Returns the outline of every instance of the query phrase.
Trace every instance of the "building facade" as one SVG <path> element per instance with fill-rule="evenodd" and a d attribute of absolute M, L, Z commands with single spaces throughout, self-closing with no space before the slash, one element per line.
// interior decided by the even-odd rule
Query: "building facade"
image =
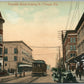
<path fill-rule="evenodd" d="M 3 65 L 3 24 L 5 21 L 2 16 L 1 13 L 0 11 L 0 71 Z"/>
<path fill-rule="evenodd" d="M 32 65 L 32 49 L 22 41 L 4 41 L 4 69 L 7 70 L 17 70 L 18 66 L 18 64 L 23 64 Z"/>
<path fill-rule="evenodd" d="M 65 36 L 63 40 L 63 45 L 64 49 L 63 47 L 64 57 L 64 61 L 66 69 L 69 70 L 69 69 L 72 70 L 75 68 L 76 64 L 72 61 L 70 61 L 71 59 L 77 56 L 77 45 L 76 47 L 77 43 L 77 35 L 75 30 L 67 30 Z"/>
<path fill-rule="evenodd" d="M 76 26 L 77 38 L 77 49 L 78 51 L 76 59 L 78 62 L 84 59 L 84 12 L 79 22 L 78 23 L 77 28 Z"/>

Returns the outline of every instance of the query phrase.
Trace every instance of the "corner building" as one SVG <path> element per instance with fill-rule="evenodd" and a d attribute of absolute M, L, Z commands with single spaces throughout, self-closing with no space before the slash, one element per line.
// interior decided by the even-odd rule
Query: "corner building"
<path fill-rule="evenodd" d="M 78 24 L 75 30 L 76 30 L 77 34 L 77 48 L 78 52 L 77 55 L 76 60 L 79 62 L 83 61 L 84 63 L 83 59 L 84 61 L 84 12 L 79 22 L 78 23 Z M 83 66 L 84 66 L 84 65 L 83 64 Z"/>
<path fill-rule="evenodd" d="M 4 66 L 5 70 L 11 70 L 16 71 L 18 67 L 18 65 L 22 64 L 26 65 L 24 64 L 32 66 L 32 49 L 26 44 L 22 41 L 4 41 Z"/>
<path fill-rule="evenodd" d="M 64 48 L 63 50 L 64 54 L 64 60 L 65 68 L 68 70 L 74 70 L 76 67 L 76 63 L 75 63 L 73 59 L 72 61 L 73 58 L 77 56 L 77 45 L 76 47 L 77 43 L 77 35 L 75 30 L 67 30 L 65 36 L 63 40 L 63 44 Z"/>

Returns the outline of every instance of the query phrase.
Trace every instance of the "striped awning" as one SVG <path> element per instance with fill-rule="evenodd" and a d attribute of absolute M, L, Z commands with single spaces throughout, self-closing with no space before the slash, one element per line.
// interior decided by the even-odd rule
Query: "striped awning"
<path fill-rule="evenodd" d="M 32 65 L 24 64 L 20 64 L 19 67 L 32 67 Z"/>

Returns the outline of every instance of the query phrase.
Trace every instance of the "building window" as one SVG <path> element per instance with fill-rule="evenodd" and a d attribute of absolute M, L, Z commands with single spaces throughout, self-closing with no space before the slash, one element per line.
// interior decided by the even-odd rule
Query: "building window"
<path fill-rule="evenodd" d="M 7 66 L 7 63 L 5 63 L 5 66 Z"/>
<path fill-rule="evenodd" d="M 70 38 L 70 42 L 72 43 L 72 38 Z"/>
<path fill-rule="evenodd" d="M 74 54 L 70 54 L 70 57 L 74 56 L 72 55 Z"/>
<path fill-rule="evenodd" d="M 22 58 L 23 61 L 26 59 Z"/>
<path fill-rule="evenodd" d="M 8 57 L 6 57 L 8 56 L 4 57 L 4 61 L 8 61 Z"/>
<path fill-rule="evenodd" d="M 14 48 L 14 54 L 18 54 L 18 49 L 16 48 Z"/>
<path fill-rule="evenodd" d="M 14 61 L 17 61 L 17 56 L 14 56 Z"/>
<path fill-rule="evenodd" d="M 76 55 L 77 54 L 73 54 L 74 58 Z"/>
<path fill-rule="evenodd" d="M 8 53 L 8 49 L 6 48 L 4 48 L 4 54 L 7 54 Z"/>
<path fill-rule="evenodd" d="M 76 50 L 76 46 L 74 44 L 73 49 Z"/>
<path fill-rule="evenodd" d="M 2 43 L 2 36 L 0 36 L 0 43 Z"/>
<path fill-rule="evenodd" d="M 76 43 L 76 38 L 73 38 L 73 42 Z"/>
<path fill-rule="evenodd" d="M 72 50 L 72 44 L 70 47 L 70 50 Z"/>
<path fill-rule="evenodd" d="M 2 48 L 0 48 L 0 55 L 2 55 Z"/>

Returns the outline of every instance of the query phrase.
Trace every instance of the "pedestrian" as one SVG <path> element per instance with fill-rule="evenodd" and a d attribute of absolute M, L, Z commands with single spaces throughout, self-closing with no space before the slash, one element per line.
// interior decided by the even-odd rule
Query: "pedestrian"
<path fill-rule="evenodd" d="M 79 69 L 79 77 L 81 81 L 81 69 Z"/>
<path fill-rule="evenodd" d="M 56 75 L 55 70 L 52 75 L 53 81 L 56 82 L 55 77 Z"/>
<path fill-rule="evenodd" d="M 25 76 L 25 71 L 23 69 L 23 76 Z"/>
<path fill-rule="evenodd" d="M 18 77 L 22 77 L 22 72 L 19 72 L 20 76 Z"/>
<path fill-rule="evenodd" d="M 76 71 L 76 77 L 78 77 L 79 70 L 77 68 Z"/>
<path fill-rule="evenodd" d="M 55 73 L 53 71 L 52 78 L 55 83 Z"/>
<path fill-rule="evenodd" d="M 15 77 L 17 77 L 17 71 L 15 71 Z"/>

